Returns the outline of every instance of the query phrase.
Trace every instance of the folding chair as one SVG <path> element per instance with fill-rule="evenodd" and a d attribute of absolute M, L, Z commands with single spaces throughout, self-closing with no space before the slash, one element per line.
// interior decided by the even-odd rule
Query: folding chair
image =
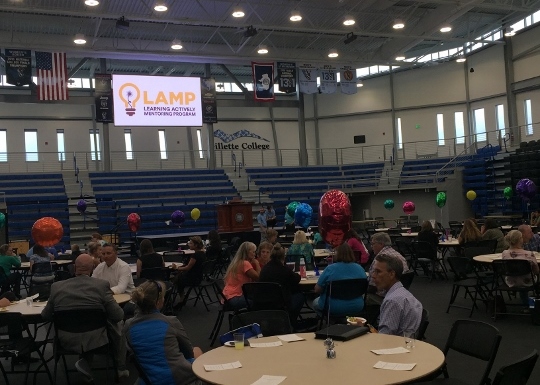
<path fill-rule="evenodd" d="M 248 306 L 248 311 L 259 310 L 287 310 L 287 304 L 283 292 L 283 290 L 280 284 L 273 282 L 252 282 L 242 284 L 242 290 Z"/>
<path fill-rule="evenodd" d="M 293 332 L 293 329 L 290 322 L 288 313 L 283 310 L 260 310 L 256 311 L 251 311 L 237 314 L 232 317 L 231 322 L 231 330 L 255 323 L 260 325 L 263 336 L 269 336 L 289 334 Z"/>
<path fill-rule="evenodd" d="M 367 290 L 368 284 L 367 279 L 347 279 L 345 280 L 340 280 L 330 281 L 325 287 L 325 289 L 319 300 L 320 302 L 324 297 L 324 306 L 322 312 L 319 316 L 319 328 L 322 328 L 323 322 L 340 321 L 342 322 L 346 316 L 362 316 L 364 308 L 353 311 L 349 311 L 345 314 L 332 309 L 331 302 L 333 300 L 347 300 L 351 301 L 360 298 L 364 298 Z"/>
<path fill-rule="evenodd" d="M 532 353 L 522 359 L 510 364 L 501 367 L 497 373 L 491 385 L 526 385 L 538 358 L 538 352 L 535 348 Z"/>
<path fill-rule="evenodd" d="M 489 291 L 484 281 L 477 275 L 472 259 L 465 257 L 449 257 L 447 260 L 454 275 L 454 280 L 451 295 L 446 312 L 448 313 L 451 307 L 457 307 L 466 309 L 470 308 L 460 305 L 453 304 L 454 303 L 461 288 L 465 289 L 465 298 L 469 297 L 472 301 L 472 305 L 470 309 L 469 317 L 471 317 L 475 308 L 479 308 L 477 306 L 478 293 L 482 299 L 487 299 L 487 294 Z"/>

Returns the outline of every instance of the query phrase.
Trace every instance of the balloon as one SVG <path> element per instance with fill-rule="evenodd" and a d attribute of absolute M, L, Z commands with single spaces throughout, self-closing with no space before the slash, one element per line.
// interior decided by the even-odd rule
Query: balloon
<path fill-rule="evenodd" d="M 311 206 L 308 204 L 304 203 L 300 203 L 297 207 L 295 211 L 294 221 L 300 226 L 304 228 L 307 228 L 311 222 L 313 210 Z"/>
<path fill-rule="evenodd" d="M 43 217 L 35 222 L 31 230 L 32 237 L 36 243 L 45 247 L 53 246 L 61 241 L 63 234 L 63 228 L 61 223 L 57 219 L 50 217 Z"/>
<path fill-rule="evenodd" d="M 285 216 L 285 224 L 289 225 L 293 223 L 294 222 L 294 218 L 292 218 L 286 211 Z"/>
<path fill-rule="evenodd" d="M 411 215 L 415 210 L 415 204 L 411 201 L 407 201 L 406 203 L 405 201 L 402 207 L 404 213 L 408 215 Z"/>
<path fill-rule="evenodd" d="M 505 187 L 503 191 L 503 193 L 504 197 L 508 200 L 509 199 L 513 196 L 513 191 L 511 187 Z"/>
<path fill-rule="evenodd" d="M 346 194 L 338 190 L 330 190 L 321 197 L 319 205 L 319 231 L 324 241 L 334 247 L 341 245 L 344 241 L 346 235 L 351 228 L 352 213 L 350 200 Z"/>
<path fill-rule="evenodd" d="M 471 190 L 469 190 L 466 194 L 467 199 L 471 200 L 471 201 L 475 199 L 476 199 L 477 195 L 475 191 Z"/>
<path fill-rule="evenodd" d="M 439 192 L 436 197 L 436 203 L 439 208 L 441 208 L 445 206 L 447 197 L 445 192 Z"/>
<path fill-rule="evenodd" d="M 171 222 L 176 225 L 180 226 L 181 225 L 185 222 L 185 215 L 182 211 L 178 210 L 175 210 L 171 215 Z"/>
<path fill-rule="evenodd" d="M 522 179 L 517 183 L 516 187 L 516 191 L 517 193 L 524 201 L 529 202 L 536 194 L 537 189 L 535 183 L 529 179 Z"/>
<path fill-rule="evenodd" d="M 128 228 L 133 232 L 137 232 L 139 229 L 141 225 L 141 220 L 140 216 L 136 213 L 132 213 L 128 215 L 127 220 Z"/>
<path fill-rule="evenodd" d="M 0 212 L 0 228 L 4 227 L 5 225 L 6 219 L 5 214 Z"/>
<path fill-rule="evenodd" d="M 389 210 L 393 209 L 394 207 L 394 201 L 390 199 L 386 199 L 384 203 L 384 207 Z"/>
<path fill-rule="evenodd" d="M 82 199 L 78 201 L 77 206 L 77 210 L 80 212 L 78 213 L 83 213 L 85 212 L 87 208 L 87 204 L 85 200 L 83 199 Z"/>
<path fill-rule="evenodd" d="M 191 210 L 191 218 L 196 221 L 200 218 L 201 213 L 199 209 L 197 208 L 195 208 Z"/>
<path fill-rule="evenodd" d="M 295 214 L 295 211 L 297 207 L 300 203 L 296 201 L 294 201 L 290 203 L 289 204 L 286 209 L 286 210 L 290 217 L 294 218 Z"/>

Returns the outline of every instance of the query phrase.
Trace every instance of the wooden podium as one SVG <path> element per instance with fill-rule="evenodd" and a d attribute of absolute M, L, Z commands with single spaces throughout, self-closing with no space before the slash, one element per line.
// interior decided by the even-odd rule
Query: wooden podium
<path fill-rule="evenodd" d="M 217 205 L 218 221 L 218 232 L 230 232 L 253 231 L 253 215 L 252 208 L 253 202 L 246 202 L 239 200 L 233 200 L 225 204 Z"/>

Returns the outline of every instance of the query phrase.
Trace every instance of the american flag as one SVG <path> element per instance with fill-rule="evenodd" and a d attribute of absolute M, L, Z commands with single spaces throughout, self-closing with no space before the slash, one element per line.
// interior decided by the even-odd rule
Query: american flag
<path fill-rule="evenodd" d="M 68 100 L 67 79 L 67 75 L 66 54 L 55 52 L 51 53 L 47 52 L 35 52 L 37 76 L 38 80 L 38 90 L 39 100 Z"/>

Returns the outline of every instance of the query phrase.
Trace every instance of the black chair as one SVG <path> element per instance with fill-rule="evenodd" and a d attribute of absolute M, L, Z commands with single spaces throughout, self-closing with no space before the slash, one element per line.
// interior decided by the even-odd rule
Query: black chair
<path fill-rule="evenodd" d="M 217 302 L 213 301 L 208 290 L 209 288 L 213 287 L 215 280 L 211 277 L 214 272 L 215 267 L 217 260 L 209 260 L 202 263 L 202 279 L 195 285 L 190 285 L 185 295 L 185 302 L 189 300 L 194 299 L 194 307 L 196 306 L 198 301 L 201 300 L 203 303 L 207 311 L 210 311 L 208 305 Z M 190 299 L 189 297 L 192 290 L 195 292 L 195 297 Z M 205 300 L 208 299 L 208 302 Z"/>
<path fill-rule="evenodd" d="M 33 383 L 36 385 L 37 373 L 46 373 L 51 384 L 53 383 L 52 377 L 42 353 L 40 350 L 42 344 L 35 341 L 31 333 L 25 320 L 20 313 L 5 312 L 7 313 L 0 313 L 0 329 L 3 333 L 0 333 L 0 370 L 4 378 L 6 385 L 9 385 L 7 374 L 20 374 L 25 373 L 24 384 L 27 384 L 29 373 L 34 373 L 34 378 Z M 2 363 L 3 358 L 12 360 L 19 359 L 27 360 L 25 370 L 15 370 L 12 364 L 11 370 L 6 371 Z M 38 353 L 41 364 L 36 370 L 30 370 L 31 354 L 34 352 Z M 4 330 L 8 331 L 4 334 Z"/>
<path fill-rule="evenodd" d="M 529 378 L 533 370 L 538 358 L 538 352 L 535 348 L 532 353 L 522 359 L 510 364 L 501 367 L 497 373 L 491 385 L 526 385 Z"/>
<path fill-rule="evenodd" d="M 228 300 L 224 297 L 222 293 L 224 288 L 224 283 L 222 279 L 214 280 L 213 288 L 218 300 L 221 304 L 218 314 L 209 338 L 211 342 L 210 346 L 213 346 L 218 336 L 219 336 L 225 314 L 233 312 L 236 314 L 238 311 L 229 304 Z M 232 317 L 230 315 L 229 319 Z"/>
<path fill-rule="evenodd" d="M 185 258 L 185 253 L 181 251 L 166 251 L 164 252 L 163 253 L 163 258 L 164 262 L 172 262 L 181 263 Z"/>
<path fill-rule="evenodd" d="M 55 273 L 57 270 L 57 264 L 54 262 L 43 262 L 41 263 L 36 263 L 32 264 L 30 279 L 29 291 L 32 291 L 33 286 L 46 285 L 50 285 L 54 281 L 55 277 Z M 47 276 L 51 276 L 50 281 L 36 281 L 34 278 L 35 275 Z"/>
<path fill-rule="evenodd" d="M 56 380 L 58 361 L 62 358 L 65 374 L 69 385 L 69 372 L 73 372 L 76 370 L 68 370 L 65 355 L 75 355 L 80 356 L 80 352 L 70 350 L 62 346 L 59 338 L 59 334 L 64 333 L 80 334 L 97 330 L 105 329 L 109 336 L 107 314 L 100 308 L 96 308 L 78 309 L 55 311 L 53 315 L 53 321 L 55 333 L 53 349 L 54 367 L 54 380 L 56 384 Z M 115 380 L 118 380 L 117 375 L 117 364 L 114 358 L 112 345 L 109 337 L 109 343 L 91 350 L 82 353 L 104 354 L 107 358 L 111 357 Z M 107 366 L 104 368 L 94 368 L 101 369 L 109 370 L 109 359 L 106 360 Z"/>
<path fill-rule="evenodd" d="M 416 339 L 421 340 L 421 341 L 426 339 L 425 334 L 426 331 L 429 324 L 429 312 L 427 309 L 423 308 L 422 312 L 422 316 L 420 324 L 416 333 Z"/>
<path fill-rule="evenodd" d="M 147 385 L 154 385 L 154 383 L 149 379 L 144 370 L 136 355 L 130 342 L 126 338 L 127 345 L 130 352 L 132 353 L 131 356 L 133 358 L 133 362 L 138 374 L 140 379 Z"/>
<path fill-rule="evenodd" d="M 442 260 L 438 258 L 437 249 L 435 246 L 428 242 L 422 241 L 413 241 L 411 244 L 414 251 L 415 256 L 414 263 L 412 267 L 413 271 L 417 269 L 419 264 L 423 268 L 425 273 L 430 277 L 430 281 L 432 281 L 438 273 L 442 274 L 447 280 L 446 268 Z M 440 271 L 437 271 L 436 267 L 439 267 Z"/>
<path fill-rule="evenodd" d="M 451 307 L 457 307 L 466 309 L 470 308 L 460 305 L 453 304 L 461 288 L 465 289 L 465 298 L 469 297 L 472 301 L 472 305 L 470 309 L 469 317 L 471 317 L 475 308 L 479 308 L 477 306 L 478 293 L 485 300 L 489 291 L 484 281 L 477 275 L 472 259 L 465 257 L 449 257 L 447 260 L 454 275 L 454 280 L 451 295 L 446 312 L 448 313 Z"/>
<path fill-rule="evenodd" d="M 463 226 L 464 225 L 460 222 L 458 221 L 449 221 L 449 226 L 453 237 L 456 238 L 458 237 L 462 230 Z"/>
<path fill-rule="evenodd" d="M 415 257 L 414 251 L 412 247 L 412 240 L 407 237 L 402 237 L 400 238 L 396 238 L 394 242 L 395 243 L 395 247 L 400 254 L 404 257 L 408 264 L 409 268 L 413 269 L 414 274 L 417 270 L 413 268 L 413 261 Z"/>
<path fill-rule="evenodd" d="M 231 330 L 255 323 L 259 324 L 261 328 L 261 332 L 265 337 L 268 336 L 281 335 L 293 333 L 293 329 L 290 322 L 288 313 L 283 310 L 260 310 L 256 311 L 251 311 L 237 314 L 232 317 L 231 322 Z"/>
<path fill-rule="evenodd" d="M 170 279 L 171 269 L 167 267 L 156 267 L 154 268 L 148 268 L 142 269 L 140 273 L 140 277 L 141 279 L 152 280 L 159 280 L 165 282 L 169 281 Z"/>
<path fill-rule="evenodd" d="M 410 272 L 403 273 L 400 279 L 401 284 L 402 282 L 403 287 L 409 290 L 410 286 L 411 286 L 414 279 L 415 273 L 414 271 L 410 271 Z"/>
<path fill-rule="evenodd" d="M 243 295 L 248 305 L 248 311 L 261 310 L 287 310 L 287 303 L 281 285 L 274 282 L 252 282 L 250 283 L 244 283 L 242 286 Z"/>
<path fill-rule="evenodd" d="M 486 253 L 488 254 L 497 252 L 496 251 L 496 250 L 498 242 L 496 239 L 488 239 L 484 240 L 478 241 L 478 247 L 485 247 L 490 250 L 490 253 Z"/>
<path fill-rule="evenodd" d="M 350 311 L 346 314 L 342 314 L 332 309 L 330 304 L 331 300 L 352 300 L 365 297 L 368 285 L 367 279 L 348 279 L 342 280 L 329 281 L 325 287 L 324 293 L 320 297 L 319 301 L 324 300 L 324 306 L 322 312 L 319 316 L 319 330 L 325 321 L 330 323 L 333 321 L 343 323 L 346 316 L 361 316 L 364 309 L 358 309 L 355 311 Z"/>

